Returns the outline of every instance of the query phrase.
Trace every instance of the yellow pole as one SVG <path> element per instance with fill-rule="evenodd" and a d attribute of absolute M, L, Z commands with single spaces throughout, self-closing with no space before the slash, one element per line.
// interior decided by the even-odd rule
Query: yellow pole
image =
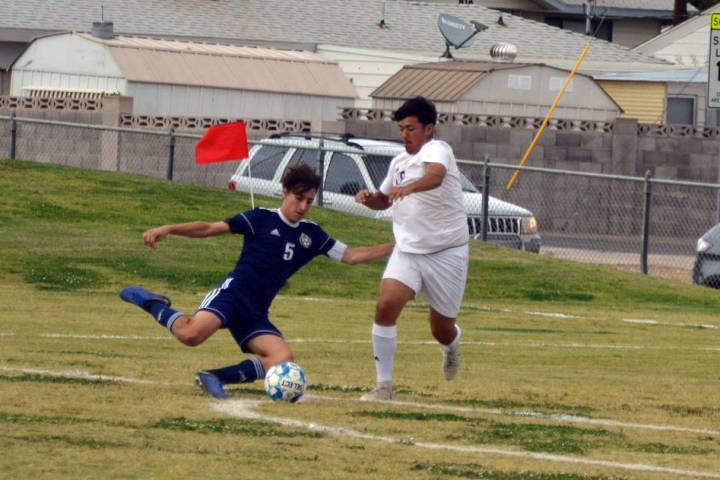
<path fill-rule="evenodd" d="M 559 92 L 544 119 L 533 140 L 526 151 L 521 161 L 519 166 L 515 171 L 513 175 L 506 185 L 506 190 L 509 191 L 513 185 L 520 172 L 520 170 L 527 160 L 533 149 L 564 93 L 570 81 L 575 74 L 590 47 L 590 43 L 587 43 L 569 75 L 567 77 Z"/>

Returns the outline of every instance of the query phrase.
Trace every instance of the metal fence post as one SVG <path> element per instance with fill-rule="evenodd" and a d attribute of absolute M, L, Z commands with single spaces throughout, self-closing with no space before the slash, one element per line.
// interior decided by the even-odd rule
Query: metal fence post
<path fill-rule="evenodd" d="M 716 188 L 716 211 L 715 224 L 720 223 L 720 188 Z M 720 158 L 719 156 L 716 168 L 717 171 L 716 182 L 720 184 Z"/>
<path fill-rule="evenodd" d="M 319 147 L 317 161 L 319 174 L 321 178 L 319 189 L 317 193 L 318 201 L 318 205 L 323 206 L 324 204 L 324 194 L 323 196 L 324 188 L 324 154 L 323 150 L 324 146 L 324 141 L 321 137 L 319 140 Z"/>
<path fill-rule="evenodd" d="M 648 252 L 649 242 L 650 220 L 651 196 L 651 179 L 652 175 L 649 169 L 647 170 L 644 179 L 644 193 L 643 216 L 642 246 L 641 261 L 641 273 L 646 275 L 648 272 Z"/>
<path fill-rule="evenodd" d="M 174 127 L 172 127 L 169 132 L 170 140 L 168 148 L 169 152 L 168 160 L 167 175 L 166 176 L 167 180 L 173 180 L 173 174 L 175 154 L 175 148 L 176 138 L 174 134 Z"/>
<path fill-rule="evenodd" d="M 489 218 L 488 220 L 489 198 L 491 168 L 489 162 L 489 154 L 485 154 L 484 160 L 483 175 L 482 208 L 481 212 L 482 226 L 481 238 L 483 242 L 487 242 L 487 237 Z"/>
<path fill-rule="evenodd" d="M 9 159 L 14 160 L 16 159 L 16 149 L 17 133 L 17 129 L 16 112 L 12 110 L 11 117 L 11 132 L 10 155 Z"/>

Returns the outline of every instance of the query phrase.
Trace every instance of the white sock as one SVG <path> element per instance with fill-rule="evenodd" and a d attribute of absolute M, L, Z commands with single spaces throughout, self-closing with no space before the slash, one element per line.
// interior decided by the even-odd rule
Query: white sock
<path fill-rule="evenodd" d="M 373 323 L 372 332 L 372 337 L 373 349 L 376 365 L 377 382 L 392 382 L 392 373 L 394 358 L 397 342 L 397 328 L 395 325 L 391 326 L 381 326 Z"/>
<path fill-rule="evenodd" d="M 444 345 L 443 346 L 444 348 L 449 349 L 457 348 L 459 344 L 461 334 L 461 330 L 459 326 L 455 323 L 456 334 L 455 338 L 453 340 L 450 344 Z"/>

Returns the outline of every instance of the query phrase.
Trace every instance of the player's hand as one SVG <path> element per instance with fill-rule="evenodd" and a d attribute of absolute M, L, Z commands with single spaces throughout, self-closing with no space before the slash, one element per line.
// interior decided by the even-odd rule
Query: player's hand
<path fill-rule="evenodd" d="M 388 200 L 392 203 L 400 200 L 412 192 L 411 185 L 405 185 L 401 186 L 393 187 L 390 192 L 388 196 Z"/>
<path fill-rule="evenodd" d="M 161 241 L 168 235 L 168 231 L 163 227 L 157 227 L 147 231 L 143 233 L 143 238 L 145 245 L 149 247 L 154 249 L 157 242 Z"/>
<path fill-rule="evenodd" d="M 370 191 L 366 189 L 362 189 L 356 193 L 355 200 L 356 202 L 364 205 L 365 204 L 371 199 L 373 195 Z"/>

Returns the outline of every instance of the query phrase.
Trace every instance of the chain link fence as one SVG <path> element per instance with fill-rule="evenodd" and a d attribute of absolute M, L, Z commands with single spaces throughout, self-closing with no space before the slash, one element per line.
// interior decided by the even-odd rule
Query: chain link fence
<path fill-rule="evenodd" d="M 477 240 L 486 239 L 502 245 L 539 252 L 544 255 L 664 276 L 687 282 L 691 280 L 697 239 L 718 221 L 718 193 L 720 185 L 527 167 L 523 168 L 511 189 L 506 187 L 517 166 L 490 162 L 458 160 L 458 164 L 464 175 L 463 184 L 470 234 Z M 253 162 L 226 162 L 203 165 L 195 165 L 195 144 L 201 136 L 170 131 L 153 131 L 0 116 L 0 158 L 21 159 L 87 168 L 126 172 L 171 180 L 198 183 L 216 187 L 226 187 L 230 181 L 237 190 L 251 190 L 257 194 L 277 196 L 279 176 L 287 165 L 303 161 L 325 172 L 325 187 L 319 196 L 325 207 L 388 220 L 388 212 L 374 212 L 354 202 L 354 194 L 361 188 L 376 189 L 384 176 L 391 158 L 403 148 L 399 145 L 385 145 L 351 137 L 338 140 L 287 135 L 251 143 Z"/>
<path fill-rule="evenodd" d="M 537 219 L 542 240 L 542 254 L 589 263 L 609 265 L 628 270 L 659 275 L 687 282 L 691 281 L 697 239 L 718 221 L 718 184 L 662 180 L 649 177 L 629 177 L 527 167 L 523 168 L 513 186 L 508 190 L 508 183 L 517 166 L 490 163 L 491 172 L 490 195 L 525 207 L 533 212 Z M 479 178 L 481 166 L 468 164 L 470 178 Z"/>

